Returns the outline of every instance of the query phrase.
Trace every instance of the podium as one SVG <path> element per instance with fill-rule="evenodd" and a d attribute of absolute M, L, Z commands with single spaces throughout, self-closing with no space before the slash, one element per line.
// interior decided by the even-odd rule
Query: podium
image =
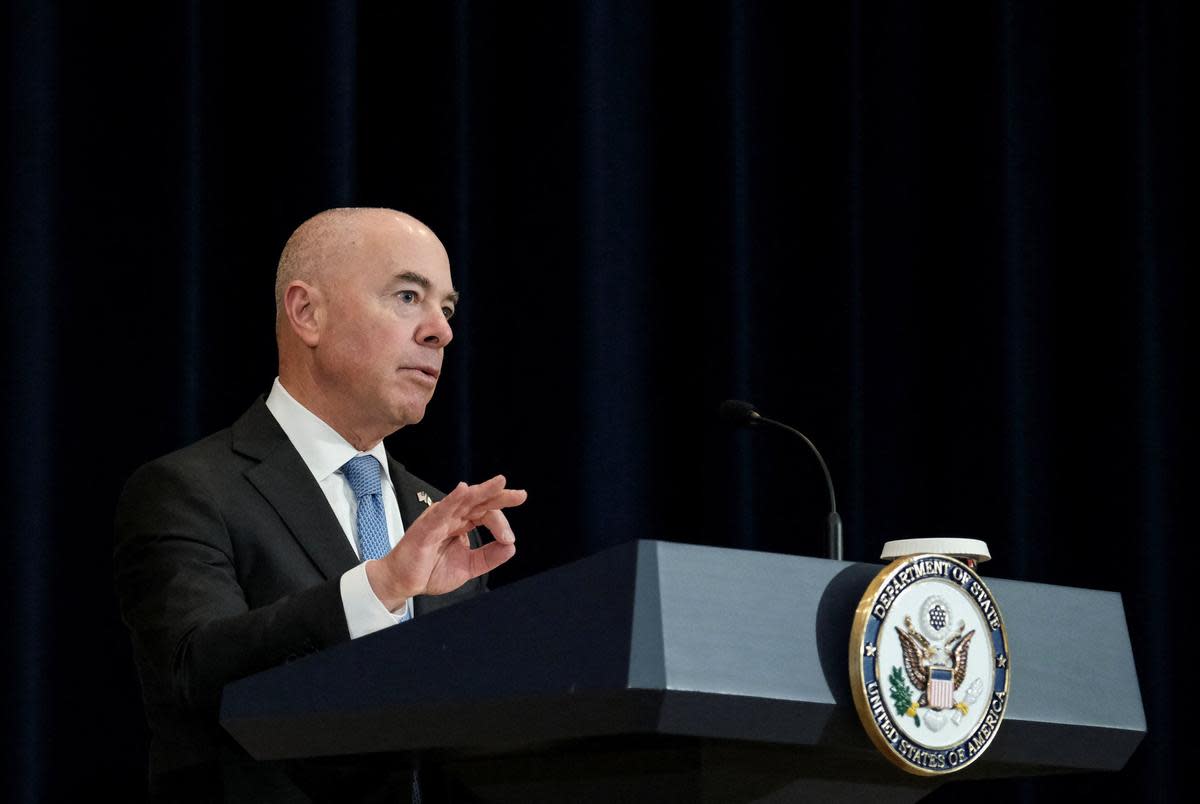
<path fill-rule="evenodd" d="M 987 578 L 1005 617 L 1013 663 L 1008 712 L 992 745 L 979 761 L 948 779 L 911 777 L 890 764 L 871 746 L 853 707 L 846 664 L 851 620 L 860 596 L 881 566 L 657 541 L 633 541 L 406 623 L 230 684 L 223 693 L 222 726 L 257 760 L 359 758 L 366 762 L 434 767 L 458 788 L 483 801 L 914 801 L 950 780 L 1121 769 L 1144 736 L 1146 725 L 1122 603 L 1116 593 Z"/>

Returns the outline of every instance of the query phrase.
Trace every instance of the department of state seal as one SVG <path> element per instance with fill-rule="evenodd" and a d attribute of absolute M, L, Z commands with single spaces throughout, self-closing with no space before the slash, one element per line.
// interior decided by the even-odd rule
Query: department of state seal
<path fill-rule="evenodd" d="M 1000 611 L 988 588 L 969 566 L 946 555 L 923 554 L 896 559 L 876 576 L 861 599 L 855 616 L 850 643 L 850 679 L 856 709 L 871 740 L 888 759 L 913 775 L 932 776 L 955 772 L 977 760 L 993 739 L 1005 713 L 1011 672 L 1006 635 Z"/>

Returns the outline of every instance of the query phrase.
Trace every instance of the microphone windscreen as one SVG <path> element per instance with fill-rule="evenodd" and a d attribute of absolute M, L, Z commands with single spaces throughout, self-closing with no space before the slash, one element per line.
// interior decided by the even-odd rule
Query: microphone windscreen
<path fill-rule="evenodd" d="M 740 400 L 725 400 L 719 407 L 719 414 L 722 420 L 733 426 L 742 426 L 754 423 L 759 415 L 753 404 Z"/>

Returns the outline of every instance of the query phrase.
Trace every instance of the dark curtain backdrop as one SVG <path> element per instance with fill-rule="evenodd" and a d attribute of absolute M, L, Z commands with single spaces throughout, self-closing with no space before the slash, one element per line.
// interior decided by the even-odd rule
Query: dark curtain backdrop
<path fill-rule="evenodd" d="M 385 205 L 415 213 L 442 236 L 464 297 L 442 384 L 425 421 L 389 440 L 399 459 L 441 487 L 502 471 L 532 496 L 514 518 L 522 550 L 493 580 L 500 585 L 639 536 L 810 555 L 823 550 L 824 485 L 810 457 L 765 433 L 729 433 L 714 418 L 718 401 L 739 396 L 806 431 L 824 451 L 839 490 L 849 560 L 875 561 L 884 539 L 949 534 L 987 539 L 995 558 L 985 575 L 1120 591 L 1124 598 L 1150 734 L 1123 772 L 969 787 L 996 800 L 1104 794 L 1168 799 L 1183 791 L 1193 744 L 1190 666 L 1170 646 L 1192 641 L 1191 556 L 1180 548 L 1196 525 L 1183 477 L 1192 442 L 1186 309 L 1192 292 L 1184 209 L 1195 130 L 1185 128 L 1196 26 L 1182 3 L 550 3 L 248 3 L 60 4 L 10 2 L 5 15 L 4 264 L 5 387 L 4 786 L 17 802 L 66 800 L 107 791 L 135 801 L 143 788 L 145 733 L 127 637 L 117 618 L 110 580 L 111 519 L 120 485 L 138 464 L 229 424 L 274 379 L 272 272 L 283 241 L 302 219 L 330 205 Z"/>

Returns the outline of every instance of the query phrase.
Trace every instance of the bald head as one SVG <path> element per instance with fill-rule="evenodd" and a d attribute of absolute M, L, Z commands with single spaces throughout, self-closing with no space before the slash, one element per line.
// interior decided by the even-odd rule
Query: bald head
<path fill-rule="evenodd" d="M 275 285 L 276 319 L 279 326 L 285 318 L 283 307 L 287 287 L 296 280 L 317 286 L 328 286 L 331 279 L 336 279 L 339 268 L 352 261 L 370 233 L 382 228 L 395 230 L 401 236 L 436 239 L 432 232 L 419 221 L 406 213 L 384 208 L 363 208 L 349 207 L 326 210 L 305 221 L 294 231 L 285 244 L 278 263 Z"/>
<path fill-rule="evenodd" d="M 430 230 L 411 216 L 389 209 L 351 208 L 324 211 L 300 225 L 288 240 L 280 257 L 276 281 L 276 328 L 280 381 L 294 398 L 362 450 L 400 427 L 420 420 L 440 374 L 443 350 L 453 337 L 449 322 L 458 301 L 445 248 Z"/>

